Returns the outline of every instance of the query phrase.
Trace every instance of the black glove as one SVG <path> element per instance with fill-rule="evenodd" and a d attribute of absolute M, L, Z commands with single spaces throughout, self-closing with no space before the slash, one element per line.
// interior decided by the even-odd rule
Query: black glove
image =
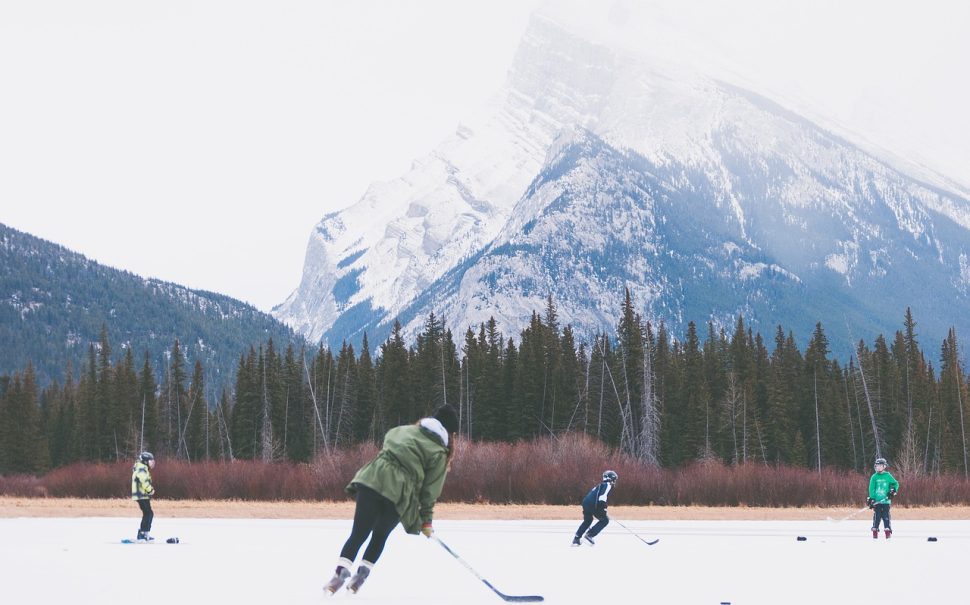
<path fill-rule="evenodd" d="M 866 502 L 867 507 L 871 509 L 874 508 L 875 502 L 873 498 L 869 497 L 867 497 Z"/>
<path fill-rule="evenodd" d="M 891 488 L 888 493 L 887 497 L 890 501 L 895 497 L 896 493 L 897 493 L 895 488 Z"/>

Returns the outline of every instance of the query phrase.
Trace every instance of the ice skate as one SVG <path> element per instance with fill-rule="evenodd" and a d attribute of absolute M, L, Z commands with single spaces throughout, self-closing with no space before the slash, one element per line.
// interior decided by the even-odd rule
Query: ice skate
<path fill-rule="evenodd" d="M 886 539 L 890 539 L 892 535 L 892 530 L 887 528 L 884 533 L 885 533 L 885 537 Z"/>
<path fill-rule="evenodd" d="M 356 594 L 368 577 L 372 567 L 372 565 L 366 561 L 363 561 L 356 573 L 350 581 L 347 587 L 350 592 Z"/>
<path fill-rule="evenodd" d="M 588 533 L 584 534 L 584 539 L 591 545 L 595 545 L 595 542 L 592 536 Z"/>
<path fill-rule="evenodd" d="M 581 546 L 581 541 L 580 536 L 574 536 L 572 543 L 573 546 Z"/>
<path fill-rule="evenodd" d="M 351 562 L 345 559 L 341 559 L 335 570 L 334 576 L 330 580 L 325 586 L 325 590 L 331 595 L 337 592 L 344 584 L 351 575 L 349 568 L 352 564 Z"/>
<path fill-rule="evenodd" d="M 875 528 L 871 530 L 872 532 L 872 538 L 874 539 L 878 539 L 878 529 L 875 529 Z"/>
<path fill-rule="evenodd" d="M 155 540 L 148 532 L 139 531 L 135 541 L 139 542 L 149 543 Z"/>

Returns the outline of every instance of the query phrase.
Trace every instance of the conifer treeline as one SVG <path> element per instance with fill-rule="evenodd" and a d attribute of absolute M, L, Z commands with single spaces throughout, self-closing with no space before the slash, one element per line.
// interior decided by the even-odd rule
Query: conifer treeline
<path fill-rule="evenodd" d="M 37 473 L 74 462 L 130 459 L 142 448 L 159 456 L 192 461 L 245 459 L 306 461 L 351 443 L 379 440 L 388 428 L 413 421 L 447 400 L 459 410 L 462 434 L 475 440 L 512 441 L 573 431 L 593 436 L 650 463 L 674 468 L 699 458 L 716 458 L 731 464 L 756 463 L 867 470 L 876 456 L 885 456 L 905 474 L 967 473 L 968 377 L 960 365 L 957 338 L 952 329 L 937 355 L 925 355 L 918 340 L 917 324 L 907 308 L 902 328 L 889 341 L 880 334 L 871 346 L 860 340 L 854 358 L 844 362 L 830 358 L 826 333 L 818 323 L 805 352 L 799 351 L 793 334 L 778 327 L 770 344 L 738 319 L 731 334 L 708 324 L 703 335 L 692 322 L 681 340 L 641 319 L 627 292 L 615 336 L 597 335 L 588 342 L 578 342 L 569 325 L 561 326 L 551 298 L 542 314 L 535 313 L 517 341 L 502 335 L 494 319 L 465 333 L 461 346 L 433 313 L 411 347 L 406 343 L 399 324 L 374 356 L 365 335 L 359 352 L 346 343 L 337 351 L 326 348 L 277 351 L 272 340 L 240 356 L 234 391 L 212 396 L 206 389 L 203 365 L 188 363 L 178 342 L 173 344 L 163 376 L 156 376 L 147 356 L 139 369 L 130 348 L 112 363 L 112 349 L 104 330 L 98 347 L 91 347 L 79 379 L 69 367 L 64 380 L 39 391 L 32 368 L 0 380 L 0 473 Z"/>

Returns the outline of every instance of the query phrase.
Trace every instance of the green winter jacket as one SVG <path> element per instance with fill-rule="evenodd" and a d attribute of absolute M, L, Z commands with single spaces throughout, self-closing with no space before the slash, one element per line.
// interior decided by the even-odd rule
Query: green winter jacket
<path fill-rule="evenodd" d="M 889 503 L 888 494 L 891 489 L 899 490 L 899 483 L 888 471 L 880 472 L 876 472 L 871 477 L 869 487 L 869 497 L 873 499 L 876 503 Z"/>
<path fill-rule="evenodd" d="M 146 463 L 139 461 L 134 464 L 132 471 L 132 476 L 131 491 L 133 500 L 139 500 L 150 499 L 154 493 L 150 472 Z"/>
<path fill-rule="evenodd" d="M 410 534 L 420 534 L 422 524 L 431 522 L 435 503 L 442 490 L 447 470 L 447 449 L 437 434 L 416 425 L 406 425 L 393 428 L 386 433 L 382 448 L 378 455 L 359 470 L 345 490 L 350 494 L 356 495 L 356 485 L 364 485 L 374 490 L 394 503 L 405 531 Z"/>

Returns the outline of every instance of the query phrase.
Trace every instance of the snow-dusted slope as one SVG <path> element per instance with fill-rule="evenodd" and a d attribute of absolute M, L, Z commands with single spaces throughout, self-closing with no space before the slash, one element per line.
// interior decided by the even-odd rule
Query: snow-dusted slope
<path fill-rule="evenodd" d="M 399 180 L 372 187 L 358 204 L 324 218 L 311 236 L 301 285 L 275 314 L 313 340 L 358 339 L 363 330 L 380 339 L 396 318 L 413 334 L 433 309 L 458 331 L 495 315 L 507 334 L 516 334 L 549 293 L 558 299 L 562 317 L 582 332 L 612 328 L 625 286 L 632 290 L 650 318 L 678 326 L 689 320 L 728 322 L 739 313 L 770 330 L 775 323 L 800 328 L 818 321 L 850 323 L 861 332 L 897 325 L 906 305 L 932 323 L 959 323 L 945 311 L 968 301 L 970 286 L 970 204 L 965 198 L 919 182 L 835 135 L 757 95 L 741 88 L 579 37 L 551 20 L 536 16 L 524 38 L 493 116 L 472 127 L 463 127 Z"/>
<path fill-rule="evenodd" d="M 657 164 L 633 152 L 618 150 L 586 131 L 564 135 L 555 145 L 547 163 L 494 242 L 480 254 L 467 260 L 437 283 L 400 317 L 411 334 L 420 329 L 423 318 L 433 309 L 449 325 L 463 327 L 495 317 L 513 333 L 528 323 L 531 312 L 543 309 L 547 295 L 555 296 L 562 323 L 571 323 L 582 334 L 614 327 L 625 289 L 629 288 L 649 319 L 662 319 L 679 334 L 689 321 L 711 321 L 729 329 L 739 313 L 767 337 L 778 323 L 806 338 L 817 320 L 824 322 L 837 350 L 850 348 L 850 331 L 870 335 L 898 328 L 904 308 L 912 305 L 926 335 L 942 335 L 948 326 L 967 323 L 955 309 L 970 303 L 970 283 L 966 268 L 970 242 L 966 228 L 930 206 L 967 204 L 908 181 L 880 163 L 868 164 L 848 148 L 834 153 L 838 159 L 801 166 L 797 161 L 714 143 L 732 169 L 728 177 L 703 171 L 670 159 Z M 732 188 L 733 203 L 722 203 L 725 177 Z M 839 146 L 819 133 L 821 147 Z M 810 185 L 801 170 L 814 174 L 817 182 Z M 772 180 L 760 173 L 771 165 Z"/>

